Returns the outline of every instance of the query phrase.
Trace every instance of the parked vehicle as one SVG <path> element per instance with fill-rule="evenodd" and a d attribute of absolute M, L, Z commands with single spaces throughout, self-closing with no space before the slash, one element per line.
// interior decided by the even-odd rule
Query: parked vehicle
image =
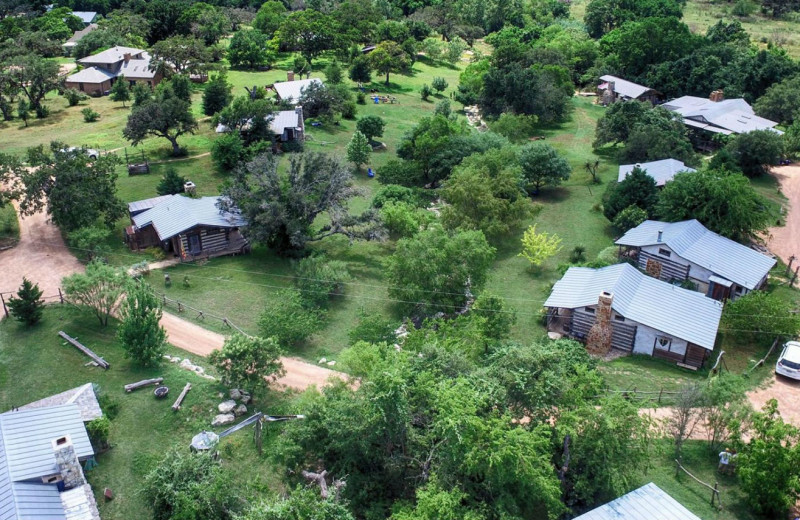
<path fill-rule="evenodd" d="M 785 344 L 780 356 L 776 364 L 776 373 L 793 379 L 800 380 L 800 342 L 794 341 L 790 341 Z"/>

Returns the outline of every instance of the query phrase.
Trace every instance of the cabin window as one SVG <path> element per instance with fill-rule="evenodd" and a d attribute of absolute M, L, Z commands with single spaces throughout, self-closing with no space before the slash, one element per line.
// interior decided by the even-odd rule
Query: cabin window
<path fill-rule="evenodd" d="M 595 314 L 595 309 L 591 307 L 585 307 L 584 310 L 587 313 L 591 314 Z"/>
<path fill-rule="evenodd" d="M 206 233 L 206 235 L 215 235 L 221 233 L 223 230 L 219 228 L 207 228 Z"/>
<path fill-rule="evenodd" d="M 669 258 L 671 255 L 671 251 L 668 250 L 663 248 L 660 248 L 658 252 L 659 254 L 660 255 Z"/>
<path fill-rule="evenodd" d="M 662 350 L 669 351 L 671 347 L 672 343 L 672 338 L 665 336 L 657 336 L 655 342 L 655 348 Z"/>
<path fill-rule="evenodd" d="M 744 287 L 740 286 L 736 286 L 735 292 L 740 295 L 744 293 Z"/>
<path fill-rule="evenodd" d="M 625 317 L 618 314 L 617 313 L 614 317 L 615 321 L 623 322 L 625 321 Z"/>

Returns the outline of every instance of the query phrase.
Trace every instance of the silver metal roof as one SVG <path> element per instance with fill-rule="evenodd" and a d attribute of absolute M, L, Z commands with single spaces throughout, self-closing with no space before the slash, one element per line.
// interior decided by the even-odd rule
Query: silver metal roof
<path fill-rule="evenodd" d="M 128 61 L 122 61 L 120 69 L 117 73 L 118 76 L 122 75 L 129 79 L 151 79 L 155 77 L 156 71 L 150 69 L 151 57 L 147 52 L 142 52 L 141 57 L 137 59 L 135 58 Z"/>
<path fill-rule="evenodd" d="M 97 12 L 89 11 L 72 11 L 72 15 L 77 17 L 81 19 L 84 24 L 89 24 L 93 22 L 97 17 Z"/>
<path fill-rule="evenodd" d="M 74 403 L 56 406 L 16 411 L 0 414 L 0 427 L 3 439 L 2 447 L 5 454 L 8 472 L 11 480 L 17 482 L 54 474 L 57 470 L 51 441 L 59 437 L 69 435 L 78 458 L 88 458 L 94 454 L 78 407 Z"/>
<path fill-rule="evenodd" d="M 693 220 L 671 223 L 649 220 L 630 230 L 617 241 L 617 245 L 640 247 L 658 244 L 658 232 L 662 231 L 662 242 L 679 256 L 716 274 L 750 290 L 755 289 L 776 263 L 775 259 L 713 232 L 704 227 L 698 220 Z"/>
<path fill-rule="evenodd" d="M 151 208 L 164 201 L 171 199 L 174 195 L 165 195 L 128 203 L 128 208 L 129 214 L 133 215 L 142 212 Z"/>
<path fill-rule="evenodd" d="M 656 186 L 662 186 L 673 178 L 677 173 L 685 171 L 688 172 L 696 172 L 696 170 L 687 166 L 681 161 L 673 159 L 665 159 L 661 160 L 638 164 L 641 169 L 645 170 L 648 175 L 656 180 Z M 631 164 L 619 166 L 618 182 L 622 182 L 629 173 L 631 173 L 637 164 Z"/>
<path fill-rule="evenodd" d="M 67 520 L 57 486 L 52 484 L 45 484 L 41 482 L 15 482 L 10 485 L 14 500 L 13 503 L 14 511 L 7 516 L 3 516 L 3 512 L 0 512 L 0 519 L 5 520 Z"/>
<path fill-rule="evenodd" d="M 649 519 L 656 520 L 702 520 L 653 483 L 649 483 L 604 505 L 577 517 L 573 520 L 644 520 Z"/>
<path fill-rule="evenodd" d="M 692 96 L 684 96 L 665 103 L 663 107 L 683 116 L 685 120 L 690 120 L 702 124 L 704 129 L 719 133 L 745 133 L 755 130 L 772 129 L 779 123 L 757 116 L 750 105 L 743 99 L 726 99 L 714 102 L 709 99 Z M 688 123 L 692 126 L 699 126 Z"/>
<path fill-rule="evenodd" d="M 60 498 L 65 516 L 66 520 L 100 520 L 99 514 L 92 490 L 90 484 L 83 484 L 85 485 L 65 491 L 60 494 Z"/>
<path fill-rule="evenodd" d="M 112 73 L 100 68 L 94 67 L 89 67 L 67 77 L 66 82 L 83 83 L 100 83 L 107 81 L 116 77 L 116 74 Z"/>
<path fill-rule="evenodd" d="M 290 128 L 295 129 L 300 127 L 301 123 L 300 118 L 303 117 L 294 110 L 289 110 L 287 111 L 280 111 L 275 113 L 273 118 L 270 122 L 270 128 L 273 133 L 279 135 L 283 133 L 286 128 Z"/>
<path fill-rule="evenodd" d="M 172 197 L 133 217 L 134 224 L 140 228 L 152 225 L 156 231 L 161 241 L 165 240 L 197 226 L 203 226 L 229 228 L 245 226 L 247 222 L 240 214 L 228 212 L 222 213 L 216 205 L 220 197 L 203 197 L 195 199 L 173 194 Z"/>
<path fill-rule="evenodd" d="M 281 100 L 285 100 L 293 103 L 294 104 L 298 104 L 302 93 L 302 89 L 313 83 L 317 83 L 322 84 L 322 80 L 315 78 L 283 82 L 278 82 L 274 83 L 273 87 Z"/>
<path fill-rule="evenodd" d="M 102 416 L 102 412 L 91 382 L 86 384 L 19 407 L 19 410 L 48 407 L 56 405 L 71 404 L 77 405 L 80 411 L 82 420 L 86 423 Z"/>
<path fill-rule="evenodd" d="M 633 99 L 636 99 L 640 96 L 653 89 L 629 81 L 612 75 L 604 75 L 599 78 L 606 83 L 610 82 L 614 82 L 614 92 Z"/>
<path fill-rule="evenodd" d="M 605 291 L 613 294 L 612 308 L 626 318 L 707 349 L 713 350 L 722 311 L 722 303 L 707 297 L 700 293 L 681 288 L 648 276 L 629 264 L 623 263 L 599 269 L 571 267 L 557 283 L 543 306 L 572 309 L 597 304 L 600 293 Z"/>
<path fill-rule="evenodd" d="M 122 46 L 116 46 L 93 55 L 77 60 L 79 63 L 98 64 L 114 64 L 124 60 L 124 54 L 130 54 L 134 58 L 142 54 L 146 54 L 146 50 Z"/>

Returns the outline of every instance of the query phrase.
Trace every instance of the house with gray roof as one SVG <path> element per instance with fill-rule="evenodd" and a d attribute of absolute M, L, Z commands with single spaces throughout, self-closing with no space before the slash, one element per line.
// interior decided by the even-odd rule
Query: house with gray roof
<path fill-rule="evenodd" d="M 303 141 L 305 128 L 304 123 L 304 118 L 302 106 L 298 105 L 292 110 L 279 111 L 271 114 L 269 121 L 269 128 L 276 141 L 284 142 L 295 141 Z M 215 129 L 216 133 L 226 133 L 231 130 L 226 125 L 219 123 Z M 252 120 L 247 120 L 245 124 L 240 128 L 243 130 L 249 130 Z"/>
<path fill-rule="evenodd" d="M 696 286 L 697 290 L 716 300 L 734 299 L 747 293 L 761 288 L 766 282 L 769 271 L 776 265 L 776 259 L 710 231 L 696 219 L 673 223 L 648 220 L 624 234 L 616 243 L 621 249 L 621 255 L 634 260 L 640 268 L 662 280 L 670 282 L 690 282 Z"/>
<path fill-rule="evenodd" d="M 671 181 L 677 173 L 686 172 L 694 173 L 696 170 L 687 166 L 681 161 L 674 159 L 665 159 L 661 160 L 642 163 L 623 165 L 619 165 L 618 182 L 621 182 L 637 167 L 643 170 L 651 177 L 655 180 L 658 187 L 663 187 L 667 182 Z"/>
<path fill-rule="evenodd" d="M 99 514 L 91 488 L 86 482 L 81 464 L 95 455 L 89 439 L 79 407 L 74 403 L 11 411 L 0 415 L 0 520 L 99 520 Z"/>
<path fill-rule="evenodd" d="M 589 351 L 601 355 L 608 354 L 612 348 L 624 352 L 649 355 L 673 361 L 684 367 L 696 369 L 702 366 L 707 356 L 714 348 L 723 306 L 721 302 L 708 298 L 702 294 L 650 277 L 628 263 L 622 263 L 598 269 L 572 266 L 556 284 L 545 303 L 549 331 L 585 342 Z"/>
<path fill-rule="evenodd" d="M 666 102 L 661 106 L 683 117 L 683 122 L 689 129 L 693 143 L 701 149 L 714 149 L 719 145 L 711 139 L 715 134 L 728 135 L 741 134 L 756 130 L 770 130 L 780 134 L 784 133 L 774 128 L 779 123 L 757 116 L 751 106 L 743 99 L 724 99 L 724 91 L 718 90 L 711 93 L 710 98 L 704 98 L 692 96 L 685 96 Z"/>
<path fill-rule="evenodd" d="M 91 23 L 81 30 L 75 32 L 62 46 L 64 52 L 64 56 L 70 56 L 74 48 L 80 40 L 90 32 L 97 29 L 99 24 Z"/>
<path fill-rule="evenodd" d="M 302 93 L 302 91 L 310 85 L 315 84 L 323 85 L 323 83 L 320 79 L 314 78 L 309 79 L 291 80 L 292 81 L 278 82 L 274 83 L 272 87 L 279 101 L 285 101 L 294 105 L 299 104 Z"/>
<path fill-rule="evenodd" d="M 573 520 L 643 520 L 647 519 L 660 520 L 701 520 L 659 487 L 651 482 L 604 505 L 578 516 Z"/>
<path fill-rule="evenodd" d="M 640 85 L 612 75 L 605 75 L 600 77 L 601 83 L 598 87 L 599 94 L 601 97 L 601 102 L 606 105 L 619 101 L 630 101 L 632 100 L 649 102 L 653 104 L 659 103 L 663 99 L 663 95 L 659 92 L 646 86 Z"/>
<path fill-rule="evenodd" d="M 181 195 L 172 195 L 132 203 L 128 206 L 132 225 L 126 228 L 126 240 L 132 250 L 150 247 L 160 247 L 166 252 L 170 252 L 184 260 L 244 253 L 249 251 L 249 242 L 240 234 L 240 228 L 248 224 L 238 211 L 224 211 L 219 208 L 220 197 L 208 197 L 192 198 Z M 147 206 L 151 206 L 141 211 L 139 209 Z"/>
<path fill-rule="evenodd" d="M 114 82 L 123 77 L 132 86 L 139 82 L 144 83 L 152 87 L 156 86 L 162 78 L 162 74 L 150 68 L 151 58 L 147 51 L 135 48 L 120 46 L 116 46 L 88 57 L 82 58 L 76 61 L 85 68 L 67 77 L 65 84 L 66 88 L 72 88 L 93 95 L 101 95 L 109 91 Z"/>
<path fill-rule="evenodd" d="M 72 15 L 77 17 L 81 19 L 85 26 L 92 24 L 98 21 L 98 13 L 91 11 L 72 11 Z"/>

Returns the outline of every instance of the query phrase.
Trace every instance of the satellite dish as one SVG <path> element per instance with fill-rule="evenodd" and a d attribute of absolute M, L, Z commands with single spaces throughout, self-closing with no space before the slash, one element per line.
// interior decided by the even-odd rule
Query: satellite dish
<path fill-rule="evenodd" d="M 204 431 L 192 437 L 191 449 L 195 451 L 207 451 L 216 448 L 219 442 L 219 436 L 215 433 L 211 431 Z"/>

